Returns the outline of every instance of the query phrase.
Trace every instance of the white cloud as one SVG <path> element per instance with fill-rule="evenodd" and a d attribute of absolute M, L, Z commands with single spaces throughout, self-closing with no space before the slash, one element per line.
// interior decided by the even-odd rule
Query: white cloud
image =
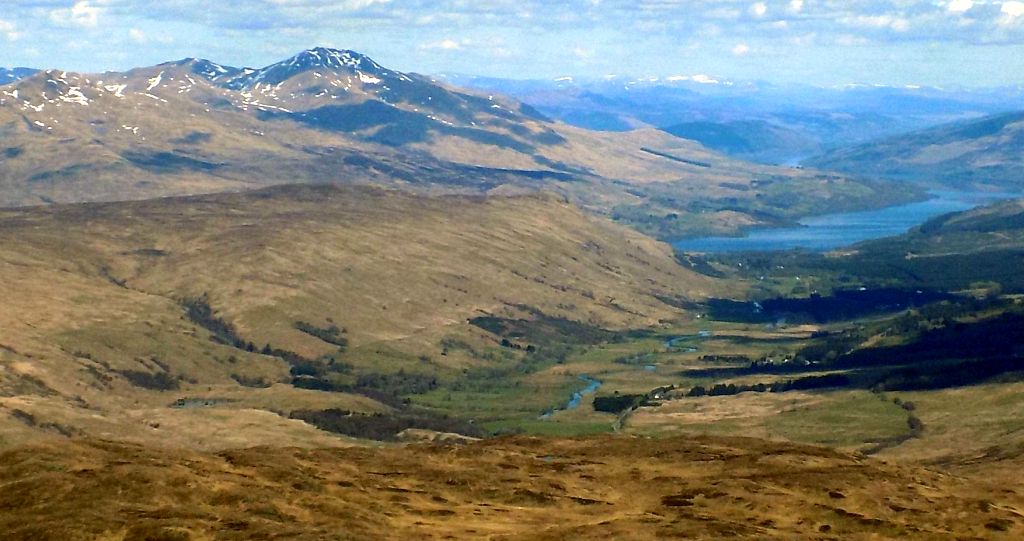
<path fill-rule="evenodd" d="M 804 0 L 792 0 L 789 4 L 789 8 L 792 12 L 797 13 L 802 12 L 804 5 Z"/>
<path fill-rule="evenodd" d="M 720 81 L 705 74 L 696 74 L 690 78 L 695 82 L 702 84 L 719 84 Z"/>
<path fill-rule="evenodd" d="M 866 45 L 870 42 L 866 38 L 849 34 L 840 34 L 835 37 L 835 43 L 842 46 L 857 46 Z"/>
<path fill-rule="evenodd" d="M 2 35 L 9 41 L 15 41 L 21 38 L 23 34 L 20 32 L 18 32 L 16 27 L 13 23 L 4 20 L 0 20 L 0 35 Z"/>
<path fill-rule="evenodd" d="M 133 28 L 128 31 L 129 38 L 133 41 L 137 43 L 144 43 L 146 40 L 146 35 L 141 29 Z"/>
<path fill-rule="evenodd" d="M 444 39 L 439 41 L 423 44 L 418 47 L 423 50 L 438 49 L 452 51 L 461 49 L 463 44 L 452 39 Z"/>
<path fill-rule="evenodd" d="M 580 46 L 578 46 L 572 49 L 573 55 L 582 60 L 588 60 L 594 56 L 594 51 Z"/>
<path fill-rule="evenodd" d="M 763 2 L 756 2 L 750 6 L 749 10 L 752 16 L 760 18 L 764 16 L 767 12 L 768 9 L 766 4 Z"/>
<path fill-rule="evenodd" d="M 898 32 L 904 32 L 910 29 L 910 22 L 905 18 L 892 15 L 886 14 L 884 15 L 864 15 L 852 17 L 847 17 L 840 20 L 845 24 L 855 26 L 882 29 L 889 29 Z"/>
<path fill-rule="evenodd" d="M 947 4 L 947 9 L 951 12 L 959 13 L 963 13 L 971 9 L 974 5 L 973 0 L 952 0 Z"/>
<path fill-rule="evenodd" d="M 1007 1 L 1002 3 L 1000 10 L 1003 16 L 999 18 L 997 22 L 1000 26 L 1006 27 L 1010 27 L 1019 25 L 1024 14 L 1024 2 L 1018 1 Z"/>
<path fill-rule="evenodd" d="M 91 4 L 90 0 L 79 0 L 73 4 L 70 8 L 62 9 L 57 9 L 50 12 L 50 19 L 54 22 L 60 25 L 75 25 L 85 27 L 97 27 L 103 9 Z"/>
<path fill-rule="evenodd" d="M 743 43 L 739 43 L 732 48 L 732 54 L 736 56 L 742 56 L 746 55 L 750 52 L 750 48 L 747 44 Z"/>
<path fill-rule="evenodd" d="M 1005 15 L 1011 17 L 1019 17 L 1024 16 L 1024 2 L 1018 1 L 1007 1 L 1002 3 L 1001 9 L 1000 11 Z"/>

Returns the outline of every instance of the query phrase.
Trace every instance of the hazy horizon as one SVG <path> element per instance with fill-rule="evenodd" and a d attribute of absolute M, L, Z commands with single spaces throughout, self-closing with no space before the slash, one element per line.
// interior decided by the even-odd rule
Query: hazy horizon
<path fill-rule="evenodd" d="M 564 76 L 598 78 L 613 74 L 634 78 L 703 74 L 735 80 L 832 86 L 852 83 L 973 87 L 1017 86 L 1024 66 L 1024 2 L 995 0 L 860 0 L 849 2 L 803 0 L 702 2 L 687 0 L 574 0 L 553 5 L 539 1 L 437 2 L 386 0 L 264 0 L 203 3 L 194 0 L 146 1 L 109 0 L 14 0 L 0 18 L 0 65 L 91 72 L 124 70 L 186 57 L 199 57 L 235 66 L 263 66 L 318 45 L 359 51 L 392 68 L 423 73 L 450 73 L 520 79 L 548 79 Z"/>

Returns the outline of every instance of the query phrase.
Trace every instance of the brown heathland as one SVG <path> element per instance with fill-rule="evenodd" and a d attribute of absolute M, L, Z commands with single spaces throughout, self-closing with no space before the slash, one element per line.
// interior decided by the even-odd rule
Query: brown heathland
<path fill-rule="evenodd" d="M 1016 538 L 1024 531 L 1021 524 L 1024 496 L 1017 486 L 972 481 L 918 468 L 889 465 L 824 449 L 748 439 L 707 438 L 656 440 L 608 437 L 582 440 L 502 439 L 455 447 L 351 448 L 334 450 L 254 449 L 208 454 L 159 450 L 107 442 L 87 441 L 13 450 L 0 456 L 0 539 L 204 540 L 209 539 L 570 539 L 741 538 L 745 539 Z"/>

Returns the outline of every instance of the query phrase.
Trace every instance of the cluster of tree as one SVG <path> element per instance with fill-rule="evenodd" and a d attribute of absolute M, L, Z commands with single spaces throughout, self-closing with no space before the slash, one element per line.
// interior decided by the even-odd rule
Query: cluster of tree
<path fill-rule="evenodd" d="M 615 395 L 596 396 L 593 402 L 593 407 L 595 411 L 617 414 L 636 408 L 640 405 L 647 399 L 647 395 L 643 394 L 613 394 Z"/>
<path fill-rule="evenodd" d="M 636 334 L 614 332 L 593 325 L 545 314 L 539 310 L 529 306 L 519 305 L 518 308 L 530 314 L 530 319 L 514 319 L 491 316 L 482 316 L 469 319 L 470 323 L 495 335 L 513 341 L 523 341 L 535 345 L 537 349 L 556 344 L 596 344 L 622 341 Z"/>
<path fill-rule="evenodd" d="M 189 319 L 196 324 L 208 330 L 215 341 L 239 349 L 280 359 L 289 365 L 293 385 L 297 387 L 332 392 L 359 392 L 357 386 L 353 386 L 337 376 L 350 374 L 353 367 L 349 364 L 342 361 L 335 355 L 327 355 L 312 360 L 295 352 L 273 347 L 268 343 L 259 349 L 253 342 L 242 339 L 230 323 L 216 316 L 205 294 L 201 297 L 182 300 L 182 304 Z M 338 354 L 343 352 L 349 342 L 344 336 L 344 330 L 334 325 L 322 328 L 300 321 L 295 324 L 295 328 L 338 347 Z M 236 377 L 236 381 L 245 386 L 263 386 L 266 382 Z M 389 401 L 394 402 L 394 394 L 386 393 Z"/>
<path fill-rule="evenodd" d="M 327 327 L 319 327 L 303 321 L 299 321 L 294 324 L 296 329 L 315 337 L 327 343 L 335 345 L 343 352 L 348 346 L 348 339 L 344 335 L 346 330 L 332 323 Z"/>
<path fill-rule="evenodd" d="M 923 332 L 916 340 L 900 346 L 858 349 L 840 356 L 834 362 L 835 366 L 856 368 L 874 366 L 899 366 L 929 364 L 936 360 L 947 359 L 957 360 L 999 358 L 1016 356 L 1024 345 L 1024 313 L 1007 312 L 996 317 L 968 323 L 952 321 L 940 327 Z"/>
<path fill-rule="evenodd" d="M 933 364 L 923 363 L 918 365 L 881 370 L 882 374 L 872 380 L 870 387 L 890 391 L 908 391 L 941 389 L 959 387 L 986 382 L 996 377 L 1018 379 L 1024 376 L 1024 358 L 1018 355 L 972 360 L 939 361 Z"/>
<path fill-rule="evenodd" d="M 405 396 L 415 394 L 423 394 L 438 388 L 439 381 L 436 375 L 410 372 L 401 369 L 397 372 L 385 374 L 375 373 L 368 373 L 358 376 L 355 387 L 360 390 L 371 389 L 387 393 L 396 396 Z"/>
<path fill-rule="evenodd" d="M 955 298 L 952 294 L 941 291 L 915 289 L 887 288 L 859 289 L 835 290 L 829 297 L 813 293 L 807 297 L 781 297 L 754 302 L 743 302 L 726 299 L 713 299 L 708 302 L 708 307 L 713 318 L 718 320 L 757 323 L 773 322 L 781 319 L 822 323 L 850 320 L 866 316 L 897 311 Z"/>
<path fill-rule="evenodd" d="M 153 372 L 130 370 L 119 370 L 117 372 L 135 386 L 146 389 L 160 391 L 178 390 L 180 387 L 180 379 L 171 375 L 168 371 Z"/>
<path fill-rule="evenodd" d="M 353 369 L 352 365 L 339 359 L 333 355 L 327 355 L 314 359 L 305 358 L 292 352 L 285 352 L 278 350 L 279 355 L 275 355 L 287 360 L 291 366 L 289 374 L 293 377 L 301 377 L 322 378 L 332 374 L 350 374 Z M 280 354 L 287 354 L 283 356 Z"/>
<path fill-rule="evenodd" d="M 794 357 L 818 364 L 827 364 L 833 362 L 838 358 L 857 347 L 866 337 L 863 333 L 852 330 L 839 333 L 834 333 L 817 342 L 808 345 L 801 349 Z"/>
<path fill-rule="evenodd" d="M 433 416 L 425 414 L 402 413 L 396 414 L 380 414 L 366 415 L 338 409 L 308 410 L 296 411 L 291 414 L 292 418 L 302 420 L 323 430 L 358 438 L 382 441 L 395 441 L 398 434 L 404 430 L 412 428 L 459 434 L 474 437 L 484 437 L 487 433 L 473 423 L 445 416 Z"/>
<path fill-rule="evenodd" d="M 704 355 L 697 359 L 701 362 L 710 363 L 722 363 L 745 364 L 753 364 L 754 362 L 751 358 L 745 355 Z"/>
<path fill-rule="evenodd" d="M 399 409 L 406 407 L 409 403 L 409 395 L 426 393 L 439 387 L 440 383 L 435 375 L 407 372 L 403 369 L 395 373 L 386 374 L 376 373 L 366 373 L 355 376 L 351 373 L 352 367 L 346 363 L 326 361 L 322 358 L 315 360 L 307 360 L 293 367 L 292 385 L 300 388 L 330 392 L 361 394 L 377 401 Z"/>
<path fill-rule="evenodd" d="M 254 343 L 243 340 L 237 333 L 233 325 L 215 315 L 206 295 L 201 297 L 188 299 L 184 299 L 181 303 L 185 309 L 187 318 L 197 325 L 206 329 L 212 334 L 212 338 L 219 343 L 254 353 L 258 349 Z"/>
<path fill-rule="evenodd" d="M 818 376 L 810 376 L 791 380 L 768 383 L 746 384 L 726 384 L 720 383 L 708 388 L 701 386 L 695 386 L 687 393 L 687 397 L 722 396 L 729 396 L 745 392 L 770 393 L 781 393 L 800 390 L 811 390 L 848 387 L 852 384 L 850 378 L 844 374 L 829 374 Z"/>
<path fill-rule="evenodd" d="M 966 289 L 979 282 L 990 282 L 998 285 L 1004 293 L 1024 291 L 1024 274 L 1017 272 L 1024 260 L 1024 250 L 1017 248 L 977 250 L 916 258 L 906 258 L 907 252 L 915 250 L 914 241 L 897 239 L 874 241 L 850 257 L 834 258 L 807 252 L 763 253 L 752 256 L 748 254 L 733 254 L 717 256 L 715 260 L 736 270 L 740 276 L 755 278 L 765 275 L 774 277 L 811 276 L 834 279 L 838 283 L 856 283 L 886 285 L 897 288 L 909 288 L 938 291 L 956 291 Z"/>
<path fill-rule="evenodd" d="M 533 344 L 529 344 L 524 347 L 523 345 L 513 342 L 506 338 L 503 338 L 500 343 L 501 347 L 517 350 L 525 351 L 526 353 L 532 353 L 538 350 Z"/>

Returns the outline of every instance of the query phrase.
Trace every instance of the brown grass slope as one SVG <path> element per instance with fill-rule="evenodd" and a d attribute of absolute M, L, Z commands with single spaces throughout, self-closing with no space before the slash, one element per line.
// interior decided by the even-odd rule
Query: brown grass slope
<path fill-rule="evenodd" d="M 276 441 L 323 442 L 316 432 L 261 412 L 334 407 L 375 412 L 384 407 L 360 396 L 295 389 L 287 385 L 288 365 L 277 359 L 213 342 L 209 331 L 186 319 L 181 300 L 205 296 L 219 317 L 233 325 L 242 339 L 315 357 L 338 348 L 296 328 L 298 322 L 345 327 L 350 344 L 344 359 L 359 371 L 390 372 L 422 366 L 424 354 L 441 370 L 481 362 L 456 352 L 442 357 L 440 340 L 448 335 L 496 347 L 495 339 L 466 323 L 469 318 L 486 314 L 520 317 L 540 312 L 605 328 L 639 328 L 686 316 L 663 300 L 700 298 L 716 290 L 718 284 L 677 266 L 668 247 L 610 222 L 591 217 L 554 196 L 490 197 L 428 197 L 369 188 L 294 186 L 247 193 L 128 203 L 72 205 L 0 212 L 0 281 L 4 286 L 4 309 L 0 311 L 0 418 L 0 443 L 16 443 L 24 432 L 110 434 L 142 441 L 172 437 L 185 446 L 213 447 Z M 138 373 L 171 378 L 179 388 L 163 391 L 131 385 L 129 376 Z M 217 398 L 214 413 L 167 407 L 180 397 Z M 243 387 L 238 381 L 281 382 L 268 389 Z M 274 424 L 286 425 L 275 440 Z"/>
<path fill-rule="evenodd" d="M 361 56 L 364 68 L 325 65 L 309 55 L 329 55 L 329 50 L 307 51 L 276 66 L 292 70 L 277 84 L 250 81 L 240 86 L 210 75 L 208 65 L 192 59 L 119 73 L 83 74 L 49 70 L 0 88 L 0 206 L 143 199 L 153 197 L 237 191 L 295 182 L 335 182 L 391 185 L 421 191 L 467 192 L 555 190 L 598 213 L 610 214 L 618 207 L 640 207 L 657 217 L 689 210 L 694 201 L 710 202 L 711 210 L 701 206 L 701 220 L 723 230 L 772 220 L 751 210 L 735 211 L 753 205 L 769 214 L 792 218 L 810 208 L 864 206 L 903 196 L 885 187 L 805 170 L 748 164 L 713 153 L 697 144 L 652 129 L 623 134 L 591 132 L 551 122 L 514 100 L 449 87 L 423 76 L 390 71 Z"/>
<path fill-rule="evenodd" d="M 169 64 L 127 72 L 89 75 L 50 70 L 0 90 L 0 126 L 5 137 L 0 182 L 0 203 L 6 206 L 52 202 L 102 201 L 236 190 L 299 181 L 354 181 L 407 184 L 432 183 L 454 188 L 487 189 L 502 183 L 532 185 L 538 181 L 491 172 L 489 176 L 460 170 L 456 164 L 496 168 L 551 171 L 551 163 L 561 163 L 574 170 L 633 181 L 714 178 L 737 181 L 755 174 L 755 167 L 715 156 L 695 144 L 668 137 L 614 137 L 563 127 L 567 140 L 543 120 L 517 113 L 518 103 L 466 95 L 417 76 L 415 101 L 383 101 L 376 86 L 363 84 L 349 73 L 315 68 L 297 73 L 279 85 L 232 90 L 191 72 L 187 65 Z M 663 147 L 672 141 L 693 160 L 714 160 L 723 170 L 706 176 L 700 167 L 667 160 L 639 151 L 644 144 Z M 318 110 L 333 116 L 315 122 L 289 113 Z M 379 136 L 385 128 L 399 132 L 393 137 Z"/>
<path fill-rule="evenodd" d="M 1024 499 L 1018 487 L 976 482 L 914 467 L 896 466 L 818 448 L 753 440 L 703 437 L 655 440 L 607 437 L 581 440 L 499 439 L 460 447 L 428 446 L 376 449 L 309 450 L 262 448 L 207 454 L 180 452 L 89 440 L 11 450 L 0 455 L 0 539 L 208 540 L 257 539 L 729 539 L 1012 539 L 1021 536 Z"/>

